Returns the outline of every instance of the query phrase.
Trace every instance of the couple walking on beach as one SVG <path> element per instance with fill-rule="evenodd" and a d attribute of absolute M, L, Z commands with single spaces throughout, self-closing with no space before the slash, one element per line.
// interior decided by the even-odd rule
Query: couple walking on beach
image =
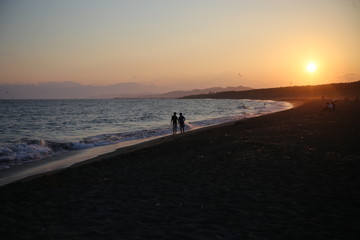
<path fill-rule="evenodd" d="M 183 133 L 185 132 L 185 120 L 186 120 L 184 116 L 183 117 L 182 113 L 179 113 L 180 116 L 178 118 L 175 111 L 172 117 L 171 116 L 171 121 L 173 130 L 173 134 L 176 134 L 177 132 L 177 128 L 178 122 L 180 127 L 180 132 Z"/>

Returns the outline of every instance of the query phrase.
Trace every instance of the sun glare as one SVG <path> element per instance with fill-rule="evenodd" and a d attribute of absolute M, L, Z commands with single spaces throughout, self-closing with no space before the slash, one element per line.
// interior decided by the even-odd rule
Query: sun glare
<path fill-rule="evenodd" d="M 317 69 L 317 64 L 313 62 L 311 62 L 307 64 L 306 69 L 307 71 L 311 73 L 316 71 Z"/>

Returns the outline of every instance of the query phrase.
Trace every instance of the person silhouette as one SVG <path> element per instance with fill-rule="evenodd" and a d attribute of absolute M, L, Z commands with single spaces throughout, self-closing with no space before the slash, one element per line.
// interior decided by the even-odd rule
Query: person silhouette
<path fill-rule="evenodd" d="M 186 120 L 184 116 L 183 117 L 182 113 L 179 113 L 179 115 L 180 115 L 178 119 L 180 127 L 180 132 L 183 133 L 185 132 L 185 120 Z"/>
<path fill-rule="evenodd" d="M 173 116 L 171 118 L 172 127 L 173 131 L 173 134 L 176 134 L 177 133 L 177 129 L 178 117 L 176 116 L 176 112 L 174 112 Z"/>

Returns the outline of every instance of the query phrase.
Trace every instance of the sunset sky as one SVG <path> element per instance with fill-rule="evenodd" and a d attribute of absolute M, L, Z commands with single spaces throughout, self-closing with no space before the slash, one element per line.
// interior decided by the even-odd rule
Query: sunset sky
<path fill-rule="evenodd" d="M 320 84 L 360 80 L 360 0 L 180 0 L 8 0 L 0 1 L 0 83 L 36 83 L 71 81 L 88 85 L 106 85 L 125 82 L 136 82 L 156 85 L 171 90 L 179 89 L 186 90 L 196 88 L 236 86 L 241 85 L 256 88 Z"/>

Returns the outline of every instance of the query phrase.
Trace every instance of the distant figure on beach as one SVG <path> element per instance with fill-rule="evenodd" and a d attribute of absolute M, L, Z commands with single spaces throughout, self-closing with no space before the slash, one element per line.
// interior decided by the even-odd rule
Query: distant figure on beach
<path fill-rule="evenodd" d="M 174 112 L 173 116 L 171 118 L 172 127 L 173 131 L 173 134 L 176 134 L 177 133 L 177 129 L 178 117 L 176 116 L 176 112 Z"/>
<path fill-rule="evenodd" d="M 327 102 L 327 104 L 324 110 L 325 111 L 333 111 L 334 109 L 334 107 L 333 102 Z"/>
<path fill-rule="evenodd" d="M 186 120 L 184 116 L 183 117 L 182 113 L 179 113 L 180 115 L 178 119 L 180 127 L 181 134 L 182 133 L 186 132 L 185 131 L 185 120 Z"/>

